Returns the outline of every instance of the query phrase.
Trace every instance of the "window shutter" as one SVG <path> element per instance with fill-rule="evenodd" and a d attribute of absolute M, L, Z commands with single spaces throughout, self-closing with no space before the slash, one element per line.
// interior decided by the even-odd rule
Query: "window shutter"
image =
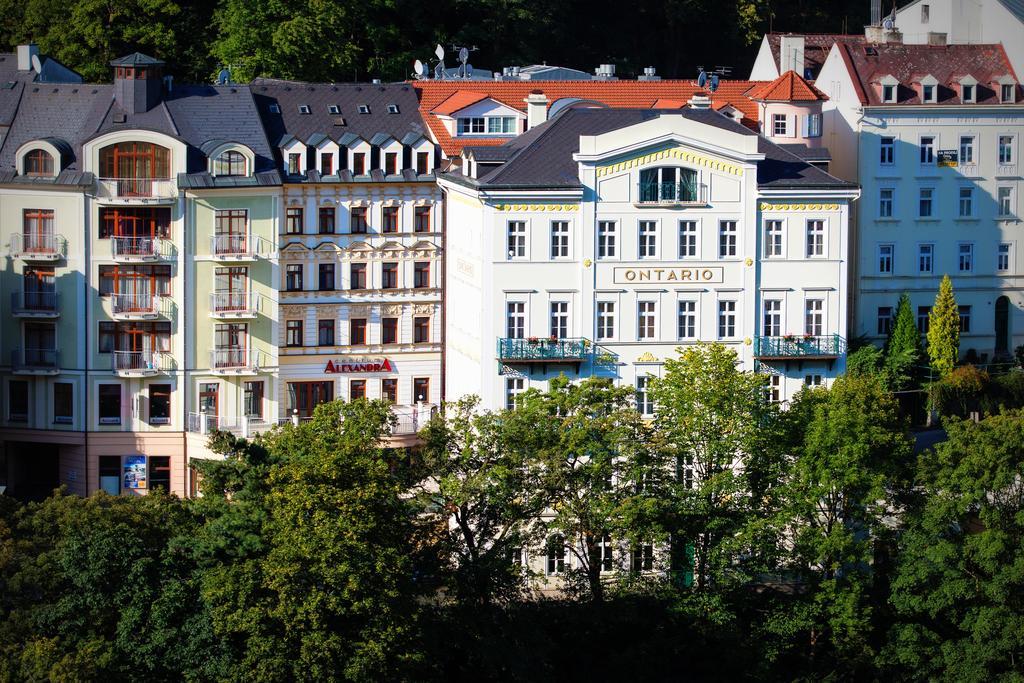
<path fill-rule="evenodd" d="M 802 137 L 806 138 L 810 137 L 811 118 L 810 114 L 806 116 L 802 117 L 802 127 L 801 131 Z"/>

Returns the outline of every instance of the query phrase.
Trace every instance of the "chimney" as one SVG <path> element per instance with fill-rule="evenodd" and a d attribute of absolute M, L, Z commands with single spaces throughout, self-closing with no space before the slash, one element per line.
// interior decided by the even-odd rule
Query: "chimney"
<path fill-rule="evenodd" d="M 785 35 L 781 37 L 780 50 L 780 66 L 779 64 L 780 75 L 785 73 L 791 70 L 802 76 L 804 75 L 804 58 L 805 40 L 803 35 Z"/>
<path fill-rule="evenodd" d="M 640 81 L 660 81 L 661 77 L 656 75 L 655 67 L 649 66 L 644 68 L 643 75 L 639 76 L 638 79 Z"/>
<path fill-rule="evenodd" d="M 534 90 L 523 100 L 527 105 L 527 130 L 531 129 L 547 120 L 547 105 L 549 101 L 542 91 L 538 90 Z"/>
<path fill-rule="evenodd" d="M 947 43 L 947 33 L 939 32 L 929 32 L 927 36 L 927 44 L 933 46 L 945 46 Z"/>
<path fill-rule="evenodd" d="M 691 98 L 688 103 L 689 106 L 694 109 L 710 109 L 712 105 L 712 100 L 708 95 L 701 93 L 695 93 Z"/>
<path fill-rule="evenodd" d="M 32 61 L 32 57 L 37 57 L 40 53 L 37 45 L 30 43 L 23 45 L 17 45 L 17 69 L 20 71 L 28 71 L 33 69 Z"/>
<path fill-rule="evenodd" d="M 618 80 L 615 76 L 615 64 L 601 64 L 595 70 L 595 80 Z"/>
<path fill-rule="evenodd" d="M 164 62 L 140 53 L 135 53 L 113 61 L 109 64 L 114 68 L 114 97 L 116 102 L 128 114 L 142 113 L 150 110 L 159 104 L 163 95 L 162 69 Z"/>

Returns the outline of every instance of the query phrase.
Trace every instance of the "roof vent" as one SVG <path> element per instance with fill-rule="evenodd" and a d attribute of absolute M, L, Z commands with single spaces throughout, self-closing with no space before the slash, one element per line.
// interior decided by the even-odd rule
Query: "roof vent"
<path fill-rule="evenodd" d="M 691 108 L 696 109 L 710 109 L 712 104 L 711 98 L 706 95 L 700 94 L 695 94 L 688 103 Z"/>
<path fill-rule="evenodd" d="M 595 69 L 595 78 L 598 80 L 618 80 L 615 76 L 615 64 L 602 64 Z"/>
<path fill-rule="evenodd" d="M 381 79 L 377 78 L 375 78 L 370 82 L 374 85 L 379 85 L 382 83 Z"/>
<path fill-rule="evenodd" d="M 300 104 L 302 105 L 298 105 L 298 110 L 300 114 L 306 115 L 311 114 L 311 110 L 310 106 L 305 104 Z"/>
<path fill-rule="evenodd" d="M 656 69 L 652 66 L 644 67 L 643 73 L 644 74 L 638 77 L 638 81 L 657 81 L 662 80 L 660 76 L 656 75 Z"/>
<path fill-rule="evenodd" d="M 369 114 L 370 110 L 369 106 L 364 104 L 360 104 L 359 106 L 358 104 L 358 112 L 361 114 Z"/>
<path fill-rule="evenodd" d="M 113 122 L 119 124 L 126 123 L 127 118 L 125 113 L 116 113 L 113 117 Z"/>
<path fill-rule="evenodd" d="M 343 117 L 339 116 L 333 120 L 333 125 L 336 126 L 344 126 L 346 125 L 345 120 Z"/>
<path fill-rule="evenodd" d="M 389 114 L 398 114 L 399 110 L 398 105 L 394 104 L 388 104 L 387 106 L 387 110 Z"/>
<path fill-rule="evenodd" d="M 269 105 L 269 110 L 271 113 L 280 114 L 281 110 L 279 104 L 275 103 L 273 103 Z"/>
<path fill-rule="evenodd" d="M 337 105 L 328 105 L 328 113 L 331 115 L 340 115 L 340 107 Z"/>

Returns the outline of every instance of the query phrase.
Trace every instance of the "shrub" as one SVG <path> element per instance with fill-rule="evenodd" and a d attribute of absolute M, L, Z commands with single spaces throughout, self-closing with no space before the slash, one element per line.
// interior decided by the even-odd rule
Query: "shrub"
<path fill-rule="evenodd" d="M 1000 408 L 1015 409 L 1024 407 L 1024 370 L 1016 369 L 1006 373 L 992 378 L 991 386 L 985 397 L 983 408 L 985 412 L 994 414 L 999 412 Z"/>
<path fill-rule="evenodd" d="M 966 417 L 970 411 L 982 409 L 982 404 L 991 384 L 991 379 L 988 373 L 972 365 L 965 365 L 956 368 L 939 380 L 933 382 L 929 388 L 929 400 L 932 407 L 942 415 L 956 415 Z"/>

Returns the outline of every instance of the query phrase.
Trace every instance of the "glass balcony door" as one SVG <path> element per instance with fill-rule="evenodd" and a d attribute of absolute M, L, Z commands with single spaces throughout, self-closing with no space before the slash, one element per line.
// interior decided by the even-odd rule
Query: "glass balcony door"
<path fill-rule="evenodd" d="M 31 310 L 55 310 L 55 276 L 53 268 L 37 268 L 27 268 L 24 273 L 24 308 Z"/>

